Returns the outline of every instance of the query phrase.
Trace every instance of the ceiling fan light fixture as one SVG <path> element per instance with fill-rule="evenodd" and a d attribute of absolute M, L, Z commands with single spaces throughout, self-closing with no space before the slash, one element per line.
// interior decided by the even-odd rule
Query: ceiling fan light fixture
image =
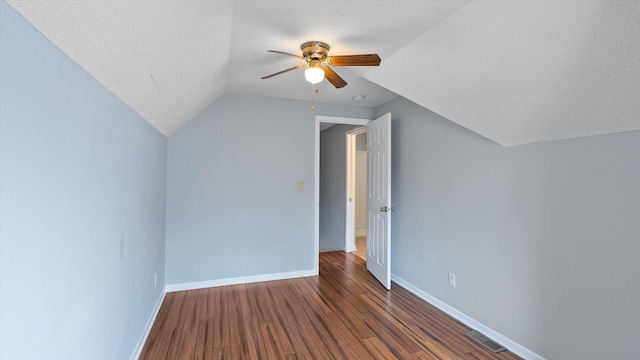
<path fill-rule="evenodd" d="M 316 84 L 320 82 L 324 79 L 325 74 L 323 70 L 321 68 L 317 67 L 311 67 L 305 70 L 305 79 L 312 84 Z"/>

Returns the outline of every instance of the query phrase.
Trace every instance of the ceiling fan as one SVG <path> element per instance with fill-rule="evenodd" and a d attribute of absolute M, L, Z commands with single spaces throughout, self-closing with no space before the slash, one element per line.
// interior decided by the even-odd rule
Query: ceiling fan
<path fill-rule="evenodd" d="M 379 66 L 381 61 L 380 57 L 376 54 L 345 55 L 331 56 L 328 55 L 330 47 L 328 44 L 318 41 L 310 41 L 301 44 L 302 55 L 297 55 L 275 50 L 267 50 L 270 52 L 292 56 L 305 61 L 306 63 L 262 77 L 262 79 L 266 79 L 294 70 L 306 67 L 305 76 L 306 80 L 313 84 L 320 83 L 325 77 L 335 88 L 341 88 L 347 85 L 347 82 L 336 73 L 330 66 Z"/>

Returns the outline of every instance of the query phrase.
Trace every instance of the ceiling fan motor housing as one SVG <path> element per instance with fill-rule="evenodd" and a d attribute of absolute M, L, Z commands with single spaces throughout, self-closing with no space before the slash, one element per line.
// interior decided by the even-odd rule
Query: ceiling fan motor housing
<path fill-rule="evenodd" d="M 330 47 L 329 45 L 323 42 L 317 41 L 309 41 L 311 42 L 306 42 L 301 45 L 302 55 L 309 62 L 314 61 L 314 63 L 321 63 L 326 61 Z"/>

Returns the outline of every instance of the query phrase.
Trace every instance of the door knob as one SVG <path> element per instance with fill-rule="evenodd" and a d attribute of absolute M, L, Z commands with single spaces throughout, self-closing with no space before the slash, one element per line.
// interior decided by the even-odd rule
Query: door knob
<path fill-rule="evenodd" d="M 394 212 L 395 211 L 395 207 L 391 207 L 389 210 L 389 211 Z"/>
<path fill-rule="evenodd" d="M 384 206 L 380 208 L 380 211 L 383 212 L 387 212 L 388 210 L 387 206 Z"/>

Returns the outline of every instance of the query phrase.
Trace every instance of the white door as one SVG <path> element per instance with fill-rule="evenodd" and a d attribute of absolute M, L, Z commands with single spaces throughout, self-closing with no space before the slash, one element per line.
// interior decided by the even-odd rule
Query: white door
<path fill-rule="evenodd" d="M 394 210 L 391 205 L 391 114 L 388 113 L 367 125 L 367 153 L 368 159 L 367 164 L 368 176 L 367 191 L 368 195 L 367 200 L 367 268 L 387 289 L 391 289 L 391 270 L 390 257 L 391 244 L 390 240 L 391 230 L 391 212 Z"/>

